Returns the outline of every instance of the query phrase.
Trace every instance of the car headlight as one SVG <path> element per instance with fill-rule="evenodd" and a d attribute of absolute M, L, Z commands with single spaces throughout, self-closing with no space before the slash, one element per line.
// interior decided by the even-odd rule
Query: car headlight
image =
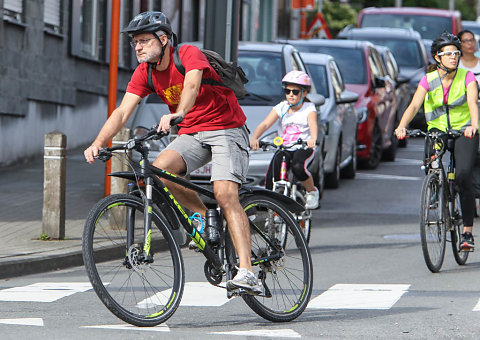
<path fill-rule="evenodd" d="M 147 146 L 150 151 L 154 151 L 159 152 L 163 150 L 169 143 L 171 136 L 169 135 L 157 140 L 151 140 L 144 142 L 144 145 Z M 133 129 L 133 136 L 136 137 L 145 135 L 145 134 L 150 130 L 144 127 L 140 126 Z"/>
<path fill-rule="evenodd" d="M 360 124 L 367 120 L 368 115 L 368 111 L 367 107 L 359 107 L 361 108 L 357 108 L 357 110 L 358 124 Z"/>

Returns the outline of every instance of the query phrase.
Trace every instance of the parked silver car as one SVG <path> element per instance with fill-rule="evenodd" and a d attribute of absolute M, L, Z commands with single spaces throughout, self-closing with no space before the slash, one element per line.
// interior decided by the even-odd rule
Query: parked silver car
<path fill-rule="evenodd" d="M 239 101 L 239 102 L 247 118 L 246 124 L 252 133 L 260 122 L 266 117 L 273 107 L 285 98 L 281 86 L 281 80 L 286 73 L 293 70 L 307 71 L 298 51 L 292 46 L 287 44 L 240 42 L 238 64 L 243 68 L 249 81 L 246 85 L 248 92 L 247 96 Z M 167 106 L 155 95 L 151 95 L 142 100 L 142 101 L 130 119 L 128 125 L 133 129 L 139 126 L 149 127 L 158 123 L 162 115 L 169 112 Z M 313 175 L 315 183 L 322 193 L 324 185 L 324 173 L 323 148 L 325 129 L 322 121 L 319 106 L 324 103 L 325 98 L 317 93 L 314 85 L 312 89 L 309 99 L 317 105 L 318 113 L 318 140 L 320 144 L 316 149 L 314 159 L 309 169 Z M 247 180 L 249 184 L 263 186 L 266 172 L 273 154 L 273 150 L 251 152 Z M 198 183 L 209 184 L 211 166 L 208 164 L 191 174 L 191 179 Z M 169 139 L 152 142 L 150 158 L 155 159 L 160 151 L 168 144 Z M 276 126 L 274 126 L 263 135 L 273 140 L 276 132 Z M 199 43 L 193 43 L 201 48 Z"/>
<path fill-rule="evenodd" d="M 337 188 L 339 185 L 340 177 L 349 178 L 354 178 L 356 171 L 357 156 L 356 147 L 358 116 L 355 107 L 355 103 L 358 98 L 357 94 L 346 89 L 342 75 L 337 64 L 332 56 L 326 54 L 301 52 L 301 55 L 311 75 L 317 91 L 325 97 L 325 104 L 320 107 L 322 121 L 326 124 L 325 154 L 325 186 L 331 188 Z"/>

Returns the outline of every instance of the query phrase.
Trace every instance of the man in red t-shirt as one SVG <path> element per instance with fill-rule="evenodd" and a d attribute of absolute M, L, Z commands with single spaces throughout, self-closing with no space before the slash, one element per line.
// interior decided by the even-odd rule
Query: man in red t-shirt
<path fill-rule="evenodd" d="M 152 78 L 155 91 L 169 107 L 171 113 L 162 116 L 158 126 L 158 131 L 168 132 L 171 126 L 170 121 L 183 116 L 183 121 L 179 125 L 179 136 L 159 154 L 153 165 L 176 175 L 186 175 L 212 160 L 212 176 L 213 188 L 217 201 L 225 215 L 229 226 L 229 231 L 239 258 L 239 269 L 237 275 L 226 283 L 228 289 L 244 288 L 250 294 L 261 294 L 261 287 L 252 271 L 250 256 L 251 252 L 251 239 L 248 219 L 239 202 L 238 191 L 239 185 L 244 181 L 248 168 L 248 148 L 249 138 L 245 123 L 246 118 L 232 90 L 222 86 L 202 84 L 202 78 L 221 80 L 202 53 L 196 46 L 183 45 L 178 52 L 185 70 L 185 77 L 176 69 L 172 55 L 173 48 L 170 44 L 170 37 L 174 35 L 167 17 L 162 12 L 145 12 L 136 16 L 122 32 L 129 34 L 132 39 L 131 44 L 135 49 L 139 65 L 134 72 L 121 103 L 113 112 L 102 128 L 94 142 L 83 152 L 88 163 L 92 163 L 100 150 L 125 124 L 141 99 L 152 92 L 148 84 L 148 63 L 153 65 Z M 195 192 L 174 183 L 166 182 L 168 188 L 179 202 L 193 212 L 198 212 L 205 218 L 206 207 Z"/>

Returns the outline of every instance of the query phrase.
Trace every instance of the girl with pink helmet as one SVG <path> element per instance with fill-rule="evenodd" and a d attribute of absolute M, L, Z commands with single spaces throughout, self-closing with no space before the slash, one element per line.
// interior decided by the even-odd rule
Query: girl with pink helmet
<path fill-rule="evenodd" d="M 267 116 L 257 127 L 253 133 L 250 142 L 251 149 L 255 151 L 259 148 L 259 137 L 266 131 L 278 120 L 277 134 L 284 139 L 284 144 L 291 144 L 297 141 L 299 138 L 307 142 L 307 147 L 299 145 L 291 149 L 278 152 L 274 155 L 267 171 L 265 183 L 266 188 L 272 189 L 273 185 L 273 178 L 279 181 L 282 158 L 286 158 L 288 170 L 291 168 L 296 178 L 300 181 L 307 191 L 305 209 L 316 209 L 319 204 L 319 191 L 314 185 L 313 179 L 311 174 L 307 168 L 314 156 L 314 150 L 316 143 L 318 131 L 317 122 L 317 113 L 314 104 L 308 101 L 306 97 L 311 87 L 311 78 L 304 71 L 291 71 L 282 78 L 282 87 L 285 94 L 285 100 L 274 106 Z"/>

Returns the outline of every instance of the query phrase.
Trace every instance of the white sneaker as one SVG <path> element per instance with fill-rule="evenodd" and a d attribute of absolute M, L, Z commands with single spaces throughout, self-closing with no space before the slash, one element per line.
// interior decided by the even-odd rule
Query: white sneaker
<path fill-rule="evenodd" d="M 261 285 L 259 284 L 257 279 L 254 273 L 245 268 L 239 268 L 237 273 L 235 277 L 227 282 L 226 287 L 227 285 L 227 290 L 232 290 L 240 288 L 245 290 L 248 294 L 256 295 L 260 294 L 262 291 Z"/>
<path fill-rule="evenodd" d="M 318 208 L 319 204 L 319 191 L 315 186 L 315 189 L 309 192 L 307 192 L 306 196 L 306 200 L 305 209 L 314 209 Z"/>

